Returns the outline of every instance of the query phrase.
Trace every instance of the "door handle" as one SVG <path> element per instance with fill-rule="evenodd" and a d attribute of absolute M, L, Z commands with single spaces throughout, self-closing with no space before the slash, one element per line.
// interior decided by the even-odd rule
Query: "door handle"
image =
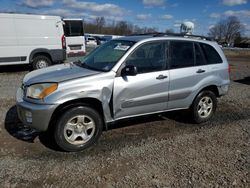
<path fill-rule="evenodd" d="M 195 73 L 204 73 L 205 71 L 206 70 L 200 69 Z"/>
<path fill-rule="evenodd" d="M 168 78 L 168 76 L 162 75 L 162 74 L 157 77 L 155 78 L 160 80 L 163 79 Z"/>

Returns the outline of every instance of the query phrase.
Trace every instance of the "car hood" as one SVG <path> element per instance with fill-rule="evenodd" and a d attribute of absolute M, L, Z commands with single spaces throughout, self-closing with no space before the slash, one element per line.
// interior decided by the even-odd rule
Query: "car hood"
<path fill-rule="evenodd" d="M 89 76 L 101 73 L 102 72 L 95 71 L 81 67 L 72 63 L 64 63 L 66 64 L 55 65 L 47 68 L 41 69 L 34 71 L 31 72 L 26 75 L 23 80 L 24 85 L 31 85 L 37 83 L 56 82 L 60 82 L 73 79 Z"/>

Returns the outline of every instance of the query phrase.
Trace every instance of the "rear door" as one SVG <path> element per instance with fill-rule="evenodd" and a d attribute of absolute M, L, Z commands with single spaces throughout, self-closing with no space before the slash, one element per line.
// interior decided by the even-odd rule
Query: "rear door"
<path fill-rule="evenodd" d="M 83 24 L 82 20 L 76 20 L 64 19 L 64 32 L 66 40 L 67 49 L 67 53 L 69 57 L 76 56 L 80 56 L 85 55 L 86 51 L 85 42 L 84 32 L 83 28 Z"/>
<path fill-rule="evenodd" d="M 127 65 L 132 65 L 138 68 L 138 74 L 134 76 L 119 76 L 115 78 L 114 84 L 113 101 L 114 111 L 114 115 L 115 119 L 151 113 L 163 111 L 167 108 L 168 97 L 169 77 L 169 71 L 167 70 L 166 59 L 166 54 L 167 42 L 157 41 L 144 44 L 140 46 L 136 49 L 130 55 L 124 63 Z"/>
<path fill-rule="evenodd" d="M 169 62 L 170 66 L 170 79 L 171 79 L 169 91 L 169 102 L 168 109 L 177 109 L 188 108 L 191 104 L 194 96 L 193 95 L 196 91 L 200 89 L 200 84 L 204 78 L 208 77 L 209 71 L 208 67 L 206 64 L 204 57 L 198 44 L 191 41 L 170 41 L 170 52 L 169 50 L 170 60 Z"/>

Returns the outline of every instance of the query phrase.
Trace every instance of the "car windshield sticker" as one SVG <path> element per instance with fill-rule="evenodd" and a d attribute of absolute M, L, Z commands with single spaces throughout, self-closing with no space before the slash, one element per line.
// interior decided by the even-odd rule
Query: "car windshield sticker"
<path fill-rule="evenodd" d="M 127 51 L 129 48 L 129 46 L 125 45 L 118 44 L 114 49 L 116 50 Z"/>

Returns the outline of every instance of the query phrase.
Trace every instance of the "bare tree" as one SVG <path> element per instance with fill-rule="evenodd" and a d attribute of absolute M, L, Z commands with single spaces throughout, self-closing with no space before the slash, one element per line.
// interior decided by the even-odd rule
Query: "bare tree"
<path fill-rule="evenodd" d="M 156 32 L 159 30 L 157 28 L 143 27 L 139 27 L 138 25 L 134 25 L 129 22 L 125 21 L 115 21 L 106 23 L 106 21 L 104 17 L 98 17 L 92 22 L 88 22 L 84 21 L 83 23 L 84 23 L 85 32 L 87 33 L 104 34 L 108 34 L 113 35 L 111 34 L 120 35 L 125 35 L 136 34 L 151 33 Z"/>
<path fill-rule="evenodd" d="M 104 25 L 105 27 L 105 24 L 106 22 L 104 17 L 97 17 L 95 21 L 96 21 L 96 25 L 97 29 L 96 27 L 97 31 L 95 32 L 99 33 L 102 33 L 103 31 L 102 32 Z"/>
<path fill-rule="evenodd" d="M 218 41 L 223 42 L 225 42 L 229 44 L 232 44 L 237 37 L 242 34 L 244 30 L 244 26 L 241 23 L 237 17 L 228 17 L 227 19 L 219 21 L 215 26 L 210 29 L 208 34 L 209 36 L 214 38 Z"/>
<path fill-rule="evenodd" d="M 125 21 L 121 21 L 117 22 L 117 23 L 114 29 L 115 29 L 115 34 L 120 35 L 127 35 L 132 33 L 133 27 L 132 25 Z"/>

